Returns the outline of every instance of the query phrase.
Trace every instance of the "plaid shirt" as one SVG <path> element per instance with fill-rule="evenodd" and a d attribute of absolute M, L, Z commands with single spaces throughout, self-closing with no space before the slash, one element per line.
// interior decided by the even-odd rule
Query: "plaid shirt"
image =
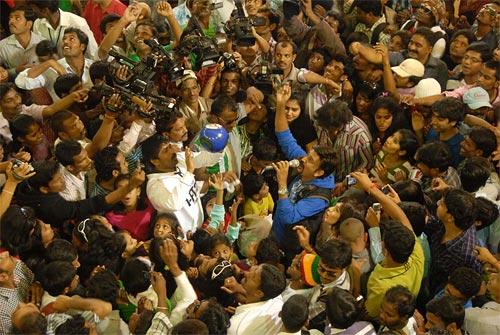
<path fill-rule="evenodd" d="M 371 136 L 367 126 L 362 120 L 354 115 L 352 121 L 345 125 L 338 133 L 335 139 L 333 146 L 339 157 L 339 163 L 335 175 L 336 180 L 341 181 L 350 173 L 361 169 L 365 169 L 369 170 L 373 164 L 373 156 L 371 146 Z M 331 146 L 331 140 L 325 130 L 320 130 L 318 144 Z"/>
<path fill-rule="evenodd" d="M 11 315 L 21 301 L 22 303 L 27 296 L 31 282 L 32 283 L 34 275 L 26 265 L 26 264 L 18 260 L 15 266 L 13 275 L 16 288 L 8 288 L 0 287 L 0 334 L 7 334 L 11 332 Z"/>
<path fill-rule="evenodd" d="M 425 232 L 428 238 L 431 254 L 430 279 L 430 291 L 432 295 L 440 289 L 444 287 L 451 272 L 457 268 L 465 266 L 471 268 L 478 273 L 482 273 L 482 265 L 474 255 L 474 248 L 478 243 L 476 236 L 476 231 L 475 226 L 472 226 L 454 239 L 443 243 L 441 242 L 445 232 L 444 224 L 438 218 L 431 217 L 425 227 Z"/>
<path fill-rule="evenodd" d="M 170 329 L 174 327 L 166 314 L 161 312 L 157 312 L 154 317 L 150 326 L 146 334 L 147 335 L 157 335 L 168 334 Z"/>

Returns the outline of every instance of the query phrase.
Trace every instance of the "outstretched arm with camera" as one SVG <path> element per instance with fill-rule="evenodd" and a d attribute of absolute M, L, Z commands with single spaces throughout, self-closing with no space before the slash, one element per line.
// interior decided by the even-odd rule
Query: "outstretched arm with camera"
<path fill-rule="evenodd" d="M 114 94 L 108 99 L 102 100 L 105 106 L 106 114 L 105 114 L 101 125 L 99 129 L 92 140 L 85 148 L 87 152 L 89 157 L 92 158 L 99 151 L 103 149 L 108 145 L 111 138 L 112 132 L 115 122 L 116 113 L 121 109 L 122 103 L 119 94 Z"/>
<path fill-rule="evenodd" d="M 0 218 L 10 205 L 12 199 L 16 188 L 19 183 L 35 174 L 32 170 L 31 166 L 27 163 L 23 163 L 16 167 L 13 167 L 13 164 L 9 162 L 6 169 L 7 180 L 4 185 L 1 193 L 0 194 Z"/>

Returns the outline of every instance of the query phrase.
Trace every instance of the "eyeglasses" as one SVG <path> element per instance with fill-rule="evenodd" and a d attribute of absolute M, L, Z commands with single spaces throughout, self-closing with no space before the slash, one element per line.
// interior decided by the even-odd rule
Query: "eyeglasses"
<path fill-rule="evenodd" d="M 230 262 L 223 260 L 220 264 L 216 265 L 212 272 L 211 279 L 213 280 L 219 276 L 224 270 L 232 266 Z"/>
<path fill-rule="evenodd" d="M 91 219 L 87 218 L 79 223 L 77 227 L 77 230 L 82 236 L 86 243 L 87 242 L 88 244 L 88 239 L 86 234 L 85 231 L 86 226 L 87 222 Z"/>

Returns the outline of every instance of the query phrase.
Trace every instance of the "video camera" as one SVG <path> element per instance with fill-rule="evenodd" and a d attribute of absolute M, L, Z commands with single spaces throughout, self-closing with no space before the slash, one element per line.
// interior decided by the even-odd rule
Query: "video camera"
<path fill-rule="evenodd" d="M 273 88 L 277 85 L 281 84 L 281 77 L 284 73 L 283 74 L 283 70 L 271 66 L 269 62 L 264 60 L 260 62 L 262 63 L 256 65 L 250 69 L 249 74 L 251 84 L 263 92 L 264 94 L 269 95 L 273 93 Z"/>
<path fill-rule="evenodd" d="M 139 115 L 145 118 L 153 119 L 157 121 L 167 117 L 176 109 L 176 101 L 175 99 L 150 93 L 145 95 L 141 95 L 130 90 L 122 86 L 116 84 L 112 87 L 103 82 L 94 86 L 91 90 L 96 90 L 101 96 L 109 98 L 114 94 L 119 94 L 123 102 L 131 109 L 135 109 Z M 149 111 L 145 111 L 144 107 L 148 104 L 150 100 L 154 107 Z"/>
<path fill-rule="evenodd" d="M 243 8 L 241 0 L 236 0 L 235 3 L 236 7 L 232 14 L 232 19 L 227 22 L 224 27 L 225 32 L 229 36 L 234 40 L 236 45 L 241 46 L 252 46 L 255 44 L 256 40 L 252 33 L 252 27 L 257 26 L 262 26 L 266 24 L 266 20 L 261 17 L 247 17 Z"/>

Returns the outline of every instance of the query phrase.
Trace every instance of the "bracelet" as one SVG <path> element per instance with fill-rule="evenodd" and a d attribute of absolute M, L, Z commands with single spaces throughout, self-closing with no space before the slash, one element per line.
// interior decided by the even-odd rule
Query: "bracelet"
<path fill-rule="evenodd" d="M 288 195 L 289 193 L 287 187 L 283 187 L 278 190 L 278 195 Z"/>
<path fill-rule="evenodd" d="M 168 308 L 166 307 L 157 307 L 158 310 L 168 310 Z"/>
<path fill-rule="evenodd" d="M 14 195 L 15 194 L 11 191 L 4 189 L 3 188 L 2 193 L 4 192 L 8 194 Z"/>

